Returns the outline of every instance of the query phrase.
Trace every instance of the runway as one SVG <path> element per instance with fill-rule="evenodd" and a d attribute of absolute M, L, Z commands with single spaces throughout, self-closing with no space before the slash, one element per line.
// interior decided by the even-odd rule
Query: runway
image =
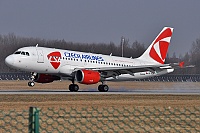
<path fill-rule="evenodd" d="M 96 90 L 91 89 L 82 91 L 81 90 L 77 92 L 71 92 L 67 90 L 52 90 L 54 89 L 48 90 L 44 89 L 38 90 L 31 89 L 21 90 L 15 90 L 11 89 L 13 90 L 0 90 L 0 94 L 6 94 L 4 95 L 11 94 L 34 94 L 38 95 L 43 94 L 62 94 L 68 95 L 75 94 L 73 95 L 80 94 L 84 94 L 88 95 L 89 94 L 94 95 L 99 94 L 117 95 L 121 94 L 130 95 L 138 94 L 151 95 L 155 95 L 153 94 L 160 95 L 195 95 L 200 95 L 200 89 L 166 89 L 158 90 L 160 89 L 148 90 L 140 90 L 136 89 L 136 90 L 125 89 L 119 90 L 120 89 L 114 90 L 114 89 L 107 92 L 99 92 Z"/>
<path fill-rule="evenodd" d="M 157 94 L 164 95 L 194 95 L 200 95 L 200 82 L 116 82 L 109 82 L 109 86 L 110 88 L 108 92 L 100 92 L 96 89 L 98 85 L 94 84 L 95 85 L 85 85 L 79 84 L 79 88 L 80 88 L 78 92 L 70 92 L 68 89 L 68 85 L 71 83 L 68 81 L 59 82 L 54 82 L 50 84 L 37 84 L 33 87 L 28 87 L 27 85 L 27 81 L 1 81 L 0 84 L 0 95 L 16 94 L 20 94 L 29 95 L 34 94 L 38 95 L 42 94 L 46 95 L 51 94 L 63 94 L 67 95 L 86 94 L 94 95 L 98 94 L 115 95 L 123 94 L 130 95 L 138 94 L 151 95 Z"/>

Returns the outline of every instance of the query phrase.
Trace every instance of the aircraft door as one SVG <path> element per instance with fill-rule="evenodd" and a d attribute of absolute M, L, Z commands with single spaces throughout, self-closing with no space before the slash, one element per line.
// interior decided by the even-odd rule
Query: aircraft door
<path fill-rule="evenodd" d="M 41 49 L 37 49 L 38 58 L 37 62 L 40 63 L 44 63 L 44 58 L 43 51 Z"/>

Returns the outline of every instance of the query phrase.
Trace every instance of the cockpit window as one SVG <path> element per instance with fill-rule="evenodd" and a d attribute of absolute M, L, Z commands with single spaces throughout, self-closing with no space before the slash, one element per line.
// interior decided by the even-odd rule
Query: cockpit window
<path fill-rule="evenodd" d="M 15 54 L 19 54 L 23 55 L 30 56 L 29 52 L 20 51 L 17 51 L 13 53 Z"/>
<path fill-rule="evenodd" d="M 13 54 L 21 54 L 21 51 L 17 51 Z"/>
<path fill-rule="evenodd" d="M 25 55 L 25 52 L 22 51 L 21 54 L 24 55 Z"/>
<path fill-rule="evenodd" d="M 26 52 L 26 55 L 29 56 L 29 54 L 30 53 Z"/>

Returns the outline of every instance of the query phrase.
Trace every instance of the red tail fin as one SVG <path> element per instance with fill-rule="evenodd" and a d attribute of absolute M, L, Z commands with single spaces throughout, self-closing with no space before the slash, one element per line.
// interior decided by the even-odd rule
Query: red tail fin
<path fill-rule="evenodd" d="M 140 59 L 145 60 L 149 62 L 153 62 L 155 64 L 164 64 L 168 49 L 172 34 L 173 30 L 173 28 L 168 27 L 164 27 L 162 31 L 160 33 L 155 39 L 152 43 L 144 53 L 141 57 L 139 57 Z"/>

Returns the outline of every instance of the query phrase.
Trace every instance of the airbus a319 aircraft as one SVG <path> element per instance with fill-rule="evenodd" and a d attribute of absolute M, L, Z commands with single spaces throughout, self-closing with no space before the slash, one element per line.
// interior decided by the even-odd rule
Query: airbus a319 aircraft
<path fill-rule="evenodd" d="M 173 72 L 176 67 L 179 67 L 179 63 L 168 64 L 164 64 L 173 31 L 173 28 L 168 27 L 164 27 L 159 34 L 147 49 L 140 57 L 134 59 L 130 58 L 119 57 L 108 55 L 97 54 L 66 50 L 57 49 L 53 48 L 39 47 L 38 46 L 32 47 L 24 47 L 19 49 L 5 59 L 5 63 L 12 68 L 23 71 L 31 72 L 31 81 L 28 82 L 28 86 L 34 86 L 35 82 L 40 83 L 48 83 L 52 82 L 56 80 L 65 79 L 71 80 L 73 82 L 69 86 L 69 91 L 79 91 L 79 86 L 75 82 L 88 85 L 91 84 L 101 83 L 98 87 L 99 92 L 106 92 L 110 89 L 105 83 L 105 81 L 124 81 L 132 79 L 139 79 L 162 75 Z"/>

